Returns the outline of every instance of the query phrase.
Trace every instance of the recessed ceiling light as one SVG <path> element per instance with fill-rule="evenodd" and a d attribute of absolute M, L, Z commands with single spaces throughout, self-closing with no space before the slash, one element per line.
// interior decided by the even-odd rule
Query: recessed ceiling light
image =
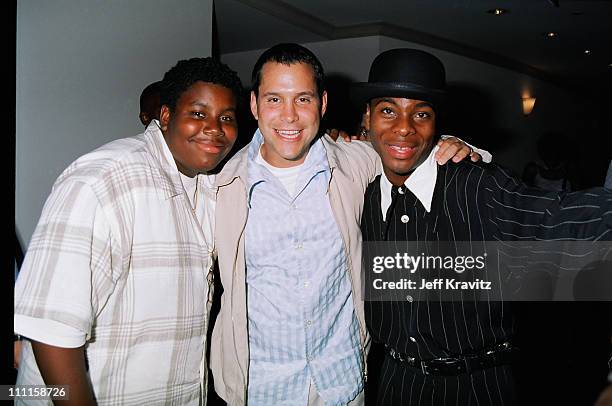
<path fill-rule="evenodd" d="M 487 11 L 487 13 L 495 15 L 500 15 L 509 13 L 509 10 L 501 8 L 495 8 Z"/>
<path fill-rule="evenodd" d="M 558 33 L 556 32 L 551 32 L 553 31 L 549 32 L 548 32 L 544 34 L 546 37 L 550 38 L 554 38 L 558 36 Z"/>
<path fill-rule="evenodd" d="M 591 54 L 591 50 L 587 49 L 585 49 L 584 52 L 584 54 L 588 55 Z"/>

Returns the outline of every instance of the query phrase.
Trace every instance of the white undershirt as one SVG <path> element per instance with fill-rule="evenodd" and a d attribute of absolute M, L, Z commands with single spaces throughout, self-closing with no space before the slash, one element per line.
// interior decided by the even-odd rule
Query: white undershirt
<path fill-rule="evenodd" d="M 256 160 L 257 163 L 262 165 L 270 171 L 281 183 L 285 188 L 290 196 L 293 197 L 295 194 L 295 190 L 297 185 L 297 181 L 299 173 L 304 163 L 302 163 L 296 166 L 285 168 L 281 168 L 275 167 L 271 165 L 262 157 L 261 152 L 261 146 Z"/>

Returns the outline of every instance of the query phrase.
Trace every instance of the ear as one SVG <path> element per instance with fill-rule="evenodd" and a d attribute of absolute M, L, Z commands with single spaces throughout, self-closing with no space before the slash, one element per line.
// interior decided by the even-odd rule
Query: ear
<path fill-rule="evenodd" d="M 151 121 L 148 117 L 147 113 L 143 112 L 140 112 L 139 116 L 141 123 L 145 126 L 147 126 L 150 121 Z"/>
<path fill-rule="evenodd" d="M 327 91 L 324 91 L 321 98 L 321 117 L 323 117 L 326 111 L 327 105 Z"/>
<path fill-rule="evenodd" d="M 160 126 L 162 130 L 163 131 L 167 130 L 169 122 L 171 117 L 171 113 L 169 107 L 166 105 L 162 105 L 160 109 Z"/>
<path fill-rule="evenodd" d="M 257 119 L 258 121 L 257 104 L 257 98 L 254 91 L 251 91 L 250 96 L 250 106 L 251 112 L 256 121 Z"/>
<path fill-rule="evenodd" d="M 370 107 L 370 102 L 366 103 L 366 110 L 362 118 L 362 125 L 365 129 L 369 131 L 370 129 L 370 116 L 371 112 Z"/>

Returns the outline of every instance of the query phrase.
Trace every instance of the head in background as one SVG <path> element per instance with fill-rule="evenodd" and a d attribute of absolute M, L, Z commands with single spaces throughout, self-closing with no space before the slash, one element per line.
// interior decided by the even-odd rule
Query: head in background
<path fill-rule="evenodd" d="M 150 84 L 144 88 L 140 96 L 140 110 L 139 117 L 142 124 L 143 124 L 146 128 L 153 119 L 159 119 L 160 107 L 161 107 L 160 100 L 160 88 L 161 82 L 157 81 Z"/>
<path fill-rule="evenodd" d="M 548 169 L 555 169 L 566 165 L 570 157 L 569 145 L 571 144 L 567 136 L 558 132 L 546 132 L 539 137 L 537 141 L 537 148 L 538 154 Z"/>

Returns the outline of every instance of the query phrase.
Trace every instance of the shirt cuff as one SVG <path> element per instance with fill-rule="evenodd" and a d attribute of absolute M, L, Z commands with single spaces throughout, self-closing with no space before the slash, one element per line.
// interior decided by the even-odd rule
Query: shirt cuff
<path fill-rule="evenodd" d="M 14 315 L 14 332 L 26 338 L 46 344 L 64 348 L 77 348 L 83 345 L 86 340 L 86 333 L 62 323 L 46 319 L 37 318 L 21 315 Z"/>
<path fill-rule="evenodd" d="M 460 140 L 470 147 L 476 152 L 481 155 L 482 159 L 482 161 L 486 163 L 490 163 L 492 160 L 492 153 L 491 155 L 488 151 L 481 149 L 480 149 L 466 142 L 460 138 L 455 136 L 449 135 L 441 135 L 441 138 L 444 139 L 451 137 L 458 138 L 456 139 Z"/>

